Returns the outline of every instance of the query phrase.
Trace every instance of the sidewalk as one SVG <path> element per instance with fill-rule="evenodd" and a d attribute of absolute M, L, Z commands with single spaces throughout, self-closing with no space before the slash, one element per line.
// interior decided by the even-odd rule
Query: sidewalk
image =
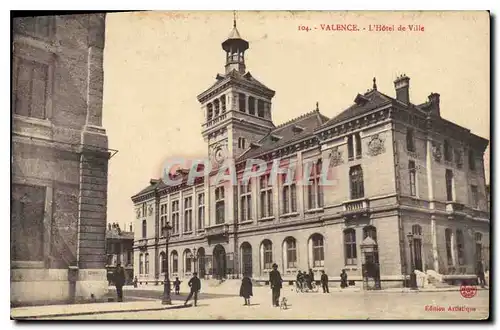
<path fill-rule="evenodd" d="M 23 307 L 11 308 L 11 318 L 20 320 L 27 319 L 53 318 L 58 317 L 94 315 L 114 313 L 121 313 L 145 311 L 157 311 L 184 308 L 182 302 L 173 301 L 174 305 L 162 305 L 160 300 L 154 301 L 115 302 L 107 303 L 99 303 L 64 305 L 52 305 Z M 337 287 L 329 288 L 331 295 L 338 297 L 347 293 L 351 298 L 353 293 L 357 295 L 361 292 L 372 294 L 395 293 L 420 293 L 439 292 L 460 291 L 460 287 L 438 288 L 422 288 L 418 290 L 412 290 L 408 288 L 391 288 L 380 290 L 374 290 L 366 291 L 354 287 L 343 289 Z M 325 296 L 320 290 L 318 293 L 296 293 L 292 286 L 285 286 L 282 291 L 282 296 L 293 297 L 306 297 L 306 300 L 316 295 Z M 254 295 L 264 297 L 269 296 L 269 288 L 256 286 L 254 289 Z M 220 301 L 221 303 L 226 300 L 233 301 L 239 305 L 241 297 L 229 297 L 227 298 L 220 298 L 204 299 L 200 301 Z M 207 287 L 208 291 L 215 293 L 217 288 L 215 287 Z M 125 291 L 141 290 L 142 288 L 126 288 Z M 478 288 L 478 291 L 484 291 L 489 289 Z M 162 290 L 162 286 L 158 286 L 158 291 Z M 217 293 L 221 293 L 220 287 Z M 203 292 L 209 293 L 204 290 Z"/>

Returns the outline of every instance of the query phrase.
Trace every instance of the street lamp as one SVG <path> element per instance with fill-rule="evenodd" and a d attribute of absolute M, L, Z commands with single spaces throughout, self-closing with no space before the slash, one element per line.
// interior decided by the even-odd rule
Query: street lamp
<path fill-rule="evenodd" d="M 193 267 L 194 272 L 197 272 L 196 261 L 197 257 L 196 259 L 196 247 L 193 247 L 192 257 Z"/>
<path fill-rule="evenodd" d="M 415 290 L 417 290 L 417 285 L 413 256 L 413 247 L 412 249 L 413 241 L 413 235 L 410 231 L 407 235 L 408 240 L 410 249 L 410 289 Z"/>
<path fill-rule="evenodd" d="M 165 269 L 164 288 L 162 303 L 164 305 L 171 305 L 172 303 L 170 295 L 170 290 L 169 269 L 169 260 L 168 256 L 169 256 L 168 250 L 169 236 L 170 230 L 173 228 L 169 225 L 168 221 L 163 228 L 162 226 L 162 233 L 165 238 L 166 242 L 165 244 L 166 246 L 166 265 Z"/>

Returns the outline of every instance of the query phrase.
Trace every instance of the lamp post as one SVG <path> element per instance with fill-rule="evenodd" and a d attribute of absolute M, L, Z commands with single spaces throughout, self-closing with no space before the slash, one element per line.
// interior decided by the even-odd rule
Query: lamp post
<path fill-rule="evenodd" d="M 193 247 L 192 255 L 193 269 L 194 272 L 197 272 L 196 265 L 197 265 L 196 260 L 197 259 L 196 256 L 196 247 Z"/>
<path fill-rule="evenodd" d="M 169 262 L 168 257 L 169 255 L 168 250 L 169 236 L 170 230 L 173 228 L 169 225 L 168 221 L 162 229 L 162 233 L 165 238 L 166 242 L 165 244 L 166 246 L 166 262 L 164 284 L 164 290 L 163 294 L 162 303 L 164 305 L 171 305 L 172 303 L 170 295 L 170 290 L 171 290 L 170 286 L 169 273 Z"/>
<path fill-rule="evenodd" d="M 416 274 L 415 273 L 413 255 L 413 235 L 410 231 L 407 235 L 408 240 L 410 249 L 410 289 L 415 290 L 417 290 Z"/>

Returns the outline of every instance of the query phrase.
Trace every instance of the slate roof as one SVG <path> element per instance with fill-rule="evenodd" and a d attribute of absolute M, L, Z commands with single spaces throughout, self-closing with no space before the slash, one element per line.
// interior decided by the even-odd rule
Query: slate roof
<path fill-rule="evenodd" d="M 243 74 L 234 69 L 226 75 L 221 74 L 217 74 L 216 78 L 216 82 L 211 85 L 206 91 L 198 95 L 198 99 L 207 91 L 212 89 L 219 85 L 223 84 L 229 80 L 232 80 L 236 82 L 241 81 L 239 82 L 250 83 L 257 87 L 265 90 L 274 94 L 276 92 L 271 89 L 252 76 L 249 71 Z"/>
<path fill-rule="evenodd" d="M 384 105 L 394 102 L 400 103 L 393 98 L 382 93 L 377 90 L 372 90 L 362 95 L 357 94 L 356 101 L 359 97 L 361 99 L 359 103 L 355 103 L 328 121 L 322 126 L 328 126 L 336 124 L 341 122 L 358 116 L 380 107 Z M 362 102 L 364 98 L 365 102 Z"/>
<path fill-rule="evenodd" d="M 249 148 L 246 152 L 242 154 L 238 160 L 242 160 L 251 158 L 276 149 L 295 141 L 300 140 L 312 135 L 315 129 L 319 127 L 323 124 L 328 121 L 329 118 L 321 114 L 318 110 L 315 110 L 278 126 L 267 134 L 267 135 L 257 142 L 258 147 Z"/>

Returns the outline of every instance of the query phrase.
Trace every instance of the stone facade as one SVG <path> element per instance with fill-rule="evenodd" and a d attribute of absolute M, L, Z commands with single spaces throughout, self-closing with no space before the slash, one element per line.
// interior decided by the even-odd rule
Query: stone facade
<path fill-rule="evenodd" d="M 272 124 L 271 100 L 275 93 L 255 79 L 245 68 L 243 54 L 249 46 L 239 36 L 235 26 L 229 38 L 223 43 L 227 65 L 237 68 L 219 76 L 211 87 L 198 96 L 205 118 L 202 133 L 208 145 L 208 156 L 216 168 L 227 159 L 235 159 L 238 184 L 213 184 L 212 175 L 192 185 L 186 183 L 186 172 L 177 172 L 182 184 L 170 186 L 161 180 L 151 180 L 150 185 L 132 197 L 136 218 L 136 228 L 134 244 L 135 272 L 142 283 L 161 283 L 168 263 L 170 277 L 187 278 L 196 270 L 201 277 L 237 278 L 249 272 L 254 279 L 266 280 L 272 263 L 276 263 L 285 280 L 294 280 L 298 270 L 314 270 L 317 280 L 324 269 L 332 280 L 339 280 L 339 272 L 345 268 L 351 281 L 360 281 L 368 274 L 378 274 L 383 287 L 401 286 L 411 271 L 411 259 L 416 270 L 432 270 L 448 276 L 474 277 L 474 267 L 478 259 L 489 265 L 489 211 L 487 204 L 483 157 L 488 141 L 442 118 L 439 109 L 439 95 L 434 93 L 423 104 L 413 104 L 409 98 L 410 78 L 402 76 L 395 81 L 396 99 L 379 92 L 374 78 L 372 90 L 356 96 L 352 106 L 330 119 L 316 109 L 279 126 Z M 274 160 L 295 165 L 298 174 L 311 166 L 333 179 L 334 185 L 306 186 L 299 174 L 293 191 L 278 179 L 270 187 L 257 178 L 252 179 L 249 189 L 241 184 L 241 175 L 248 159 L 261 159 L 271 165 Z M 168 258 L 166 252 L 166 241 L 161 229 L 166 222 L 174 227 L 169 239 Z M 366 246 L 374 241 L 377 253 L 369 254 Z M 256 103 L 253 115 L 248 105 Z M 219 107 L 224 98 L 226 107 Z"/>
<path fill-rule="evenodd" d="M 12 186 L 11 267 L 11 301 L 13 305 L 59 302 L 100 297 L 107 292 L 105 246 L 107 183 L 108 162 L 109 156 L 107 136 L 102 126 L 102 111 L 103 60 L 105 14 L 24 17 L 13 18 L 13 69 Z"/>

